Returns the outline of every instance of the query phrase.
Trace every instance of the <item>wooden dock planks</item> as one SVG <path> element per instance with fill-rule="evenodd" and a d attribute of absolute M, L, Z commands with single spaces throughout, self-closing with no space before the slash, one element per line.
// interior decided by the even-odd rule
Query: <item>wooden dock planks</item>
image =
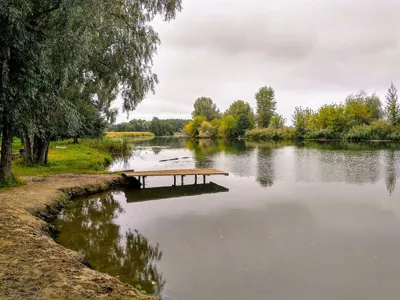
<path fill-rule="evenodd" d="M 206 176 L 221 175 L 228 176 L 230 173 L 219 170 L 213 169 L 181 169 L 177 170 L 156 170 L 148 171 L 126 172 L 121 174 L 129 180 L 134 180 L 138 179 L 139 185 L 142 185 L 143 188 L 145 188 L 145 179 L 148 177 L 172 176 L 173 176 L 174 180 L 173 186 L 176 186 L 176 177 L 181 175 L 181 184 L 184 185 L 184 176 L 191 176 L 191 175 L 195 176 L 195 184 L 197 184 L 197 176 L 203 176 L 203 184 L 207 183 L 206 182 Z"/>
<path fill-rule="evenodd" d="M 201 175 L 211 176 L 214 175 L 223 175 L 228 176 L 229 174 L 230 173 L 214 169 L 180 169 L 178 170 L 161 170 L 145 171 L 129 172 L 123 173 L 124 176 L 129 177 L 144 177 L 167 176 L 180 176 Z"/>

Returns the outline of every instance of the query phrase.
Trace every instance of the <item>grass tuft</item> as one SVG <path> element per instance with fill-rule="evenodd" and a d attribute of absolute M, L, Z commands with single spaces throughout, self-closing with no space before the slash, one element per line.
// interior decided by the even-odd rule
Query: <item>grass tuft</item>
<path fill-rule="evenodd" d="M 91 139 L 85 140 L 81 143 L 91 148 L 108 153 L 115 155 L 116 154 L 127 154 L 131 149 L 131 147 L 129 141 L 125 136 L 121 139 L 115 139 L 109 138 L 105 137 L 107 138 L 97 139 Z"/>
<path fill-rule="evenodd" d="M 0 188 L 9 188 L 22 185 L 25 183 L 22 180 L 15 176 L 10 176 L 4 180 L 0 181 Z"/>

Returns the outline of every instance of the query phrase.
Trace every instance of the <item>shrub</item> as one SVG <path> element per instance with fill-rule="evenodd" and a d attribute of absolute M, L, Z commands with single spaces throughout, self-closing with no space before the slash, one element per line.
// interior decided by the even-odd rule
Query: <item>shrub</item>
<path fill-rule="evenodd" d="M 236 137 L 236 121 L 234 117 L 230 115 L 225 115 L 219 127 L 218 132 L 218 136 L 225 138 L 229 138 Z"/>
<path fill-rule="evenodd" d="M 281 128 L 257 128 L 246 132 L 245 136 L 247 139 L 256 140 L 291 140 L 295 139 L 295 128 L 291 127 L 285 127 Z"/>
<path fill-rule="evenodd" d="M 307 139 L 340 139 L 342 136 L 342 134 L 329 129 L 324 129 L 320 130 L 311 132 L 308 132 L 305 137 Z"/>
<path fill-rule="evenodd" d="M 6 180 L 0 181 L 0 188 L 7 188 L 22 185 L 23 183 L 24 182 L 20 179 L 14 176 L 10 176 L 5 179 Z"/>
<path fill-rule="evenodd" d="M 131 151 L 131 147 L 129 143 L 127 138 L 119 139 L 101 138 L 103 139 L 88 139 L 83 141 L 83 144 L 96 149 L 107 153 L 116 154 L 123 154 L 129 152 L 130 149 Z"/>
<path fill-rule="evenodd" d="M 392 134 L 396 132 L 396 128 L 390 125 L 385 121 L 376 121 L 371 123 L 371 125 L 360 125 L 352 127 L 346 135 L 346 139 L 351 141 L 374 140 L 384 140 L 391 139 L 397 136 Z"/>
<path fill-rule="evenodd" d="M 217 136 L 218 131 L 218 127 L 214 127 L 210 122 L 205 121 L 201 124 L 199 132 L 199 137 L 204 138 L 213 138 Z"/>
<path fill-rule="evenodd" d="M 194 138 L 199 136 L 201 125 L 204 121 L 206 121 L 204 117 L 200 116 L 197 116 L 193 118 L 194 119 L 187 124 L 186 124 L 183 130 L 187 135 Z"/>

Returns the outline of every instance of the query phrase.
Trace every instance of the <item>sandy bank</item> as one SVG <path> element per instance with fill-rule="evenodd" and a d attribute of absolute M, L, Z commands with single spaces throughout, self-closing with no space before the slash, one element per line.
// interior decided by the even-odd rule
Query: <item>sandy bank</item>
<path fill-rule="evenodd" d="M 55 213 L 72 197 L 106 190 L 120 184 L 120 177 L 112 175 L 56 175 L 47 177 L 36 177 L 24 178 L 28 183 L 24 186 L 16 188 L 0 193 L 0 300 L 7 299 L 148 299 L 155 298 L 142 295 L 136 290 L 113 277 L 90 269 L 83 264 L 83 259 L 81 255 L 58 244 L 50 237 L 47 230 L 48 224 L 43 220 Z"/>

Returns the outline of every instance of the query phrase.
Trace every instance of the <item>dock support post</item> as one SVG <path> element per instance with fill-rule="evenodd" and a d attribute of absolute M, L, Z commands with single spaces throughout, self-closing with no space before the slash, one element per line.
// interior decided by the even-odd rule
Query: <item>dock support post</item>
<path fill-rule="evenodd" d="M 206 182 L 206 175 L 203 175 L 203 184 L 207 183 Z"/>
<path fill-rule="evenodd" d="M 184 175 L 181 175 L 181 185 L 184 185 Z"/>
<path fill-rule="evenodd" d="M 142 178 L 143 184 L 143 188 L 145 188 L 145 178 L 147 177 L 143 176 Z"/>
<path fill-rule="evenodd" d="M 174 175 L 174 185 L 172 186 L 176 186 L 176 175 Z"/>
<path fill-rule="evenodd" d="M 138 176 L 138 180 L 140 184 L 141 182 L 141 176 Z"/>
<path fill-rule="evenodd" d="M 195 175 L 195 184 L 197 184 L 197 175 Z"/>

